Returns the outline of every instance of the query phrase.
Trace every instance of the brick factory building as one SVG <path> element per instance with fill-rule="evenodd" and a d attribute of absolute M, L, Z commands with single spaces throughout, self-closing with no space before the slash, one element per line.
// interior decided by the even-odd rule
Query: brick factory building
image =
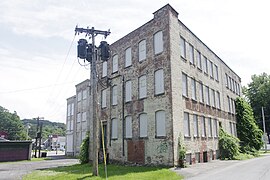
<path fill-rule="evenodd" d="M 234 100 L 241 95 L 241 79 L 237 74 L 178 19 L 178 14 L 169 4 L 154 12 L 154 18 L 148 22 L 117 41 L 110 45 L 112 56 L 110 60 L 106 62 L 99 61 L 97 71 L 99 80 L 98 89 L 98 117 L 104 124 L 106 139 L 106 148 L 110 160 L 122 162 L 176 166 L 178 162 L 178 142 L 182 141 L 187 150 L 186 159 L 188 163 L 207 162 L 218 157 L 218 131 L 221 125 L 229 133 L 236 135 L 236 125 Z M 73 110 L 68 110 L 67 125 L 71 127 L 71 112 L 73 112 L 72 131 L 67 127 L 67 136 L 72 136 L 73 141 L 67 144 L 67 149 L 73 150 L 74 154 L 79 153 L 79 146 L 87 130 L 90 132 L 90 158 L 92 151 L 93 121 L 88 118 L 90 112 L 89 89 L 89 79 L 84 89 L 87 89 L 84 106 L 83 103 L 84 91 L 76 85 L 77 96 L 68 99 L 68 108 Z M 80 110 L 81 105 L 84 109 Z"/>

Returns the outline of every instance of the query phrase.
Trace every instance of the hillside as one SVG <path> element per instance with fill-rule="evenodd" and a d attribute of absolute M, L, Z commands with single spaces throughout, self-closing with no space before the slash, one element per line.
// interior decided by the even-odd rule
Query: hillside
<path fill-rule="evenodd" d="M 56 135 L 65 136 L 66 129 L 66 125 L 63 123 L 56 122 L 52 122 L 48 120 L 40 120 L 40 124 L 41 122 L 43 124 L 42 131 L 42 137 L 43 139 L 47 139 L 49 135 Z M 30 127 L 29 130 L 28 134 L 33 140 L 36 136 L 37 121 L 32 119 L 23 119 L 22 121 L 25 127 L 28 123 Z"/>

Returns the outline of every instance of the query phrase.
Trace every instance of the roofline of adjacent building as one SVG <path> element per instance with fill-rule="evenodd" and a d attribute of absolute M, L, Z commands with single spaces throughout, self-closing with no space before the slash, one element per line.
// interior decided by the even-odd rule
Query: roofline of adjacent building
<path fill-rule="evenodd" d="M 241 83 L 241 79 L 240 76 L 227 65 L 217 54 L 213 51 L 199 38 L 181 21 L 180 21 L 178 17 L 178 20 L 192 35 L 200 42 L 210 51 L 227 67 L 228 68 L 239 78 L 239 79 Z M 121 38 L 117 40 L 110 45 L 112 45 L 118 42 L 119 41 L 120 41 L 127 36 L 133 33 L 142 27 L 154 20 L 154 18 L 151 19 L 151 20 L 145 23 L 139 27 L 127 34 Z M 154 14 L 164 8 L 168 6 L 169 6 L 169 10 L 170 8 L 176 15 L 180 14 L 169 4 L 166 4 L 166 5 L 162 7 L 153 13 Z"/>
<path fill-rule="evenodd" d="M 90 80 L 88 79 L 85 80 L 75 85 L 75 87 L 80 86 L 82 84 L 87 83 L 85 82 L 90 82 Z M 89 83 L 89 85 L 90 85 L 90 84 Z"/>

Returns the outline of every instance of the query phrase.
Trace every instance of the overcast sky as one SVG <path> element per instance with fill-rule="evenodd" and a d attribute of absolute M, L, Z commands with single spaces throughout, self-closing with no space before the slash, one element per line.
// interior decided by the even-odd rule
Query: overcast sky
<path fill-rule="evenodd" d="M 154 12 L 168 3 L 179 13 L 179 19 L 209 47 L 229 66 L 241 77 L 243 86 L 250 82 L 252 74 L 270 73 L 269 49 L 270 35 L 270 10 L 270 1 L 264 0 L 175 0 L 170 1 L 158 0 L 56 0 L 0 0 L 0 106 L 4 107 L 12 112 L 16 111 L 21 118 L 34 118 L 39 116 L 52 121 L 65 122 L 66 114 L 66 98 L 75 95 L 75 85 L 90 77 L 90 70 L 79 65 L 76 56 L 76 50 L 77 42 L 80 36 L 74 36 L 74 29 L 77 24 L 81 27 L 94 27 L 101 30 L 111 30 L 111 34 L 107 39 L 108 43 L 112 43 L 152 19 Z"/>

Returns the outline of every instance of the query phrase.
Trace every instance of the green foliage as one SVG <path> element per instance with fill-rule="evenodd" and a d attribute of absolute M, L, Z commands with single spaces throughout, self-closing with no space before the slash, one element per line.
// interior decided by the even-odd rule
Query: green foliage
<path fill-rule="evenodd" d="M 89 162 L 89 136 L 87 135 L 85 139 L 83 141 L 80 147 L 80 151 L 79 158 L 81 164 L 84 164 Z"/>
<path fill-rule="evenodd" d="M 263 133 L 261 129 L 260 130 L 256 123 L 253 115 L 253 111 L 250 105 L 242 98 L 237 98 L 236 101 L 236 112 L 237 126 L 237 130 L 238 138 L 240 139 L 241 151 L 241 152 L 249 154 L 256 154 L 257 151 L 262 147 L 263 143 L 262 137 Z"/>
<path fill-rule="evenodd" d="M 12 113 L 11 113 L 6 109 L 0 106 L 0 131 L 4 131 L 4 132 L 8 133 L 8 139 L 11 140 L 26 140 L 27 138 L 26 132 L 24 128 L 23 124 L 16 112 Z"/>
<path fill-rule="evenodd" d="M 227 133 L 221 128 L 219 130 L 219 142 L 220 158 L 223 159 L 227 159 L 231 160 L 236 158 L 235 157 L 239 155 L 239 139 Z"/>
<path fill-rule="evenodd" d="M 234 160 L 245 160 L 249 159 L 254 158 L 254 156 L 250 154 L 240 153 L 238 155 L 234 157 Z"/>
<path fill-rule="evenodd" d="M 185 164 L 184 162 L 186 154 L 186 149 L 184 145 L 181 140 L 181 136 L 179 136 L 178 139 L 178 152 L 179 166 L 183 168 L 184 166 L 185 168 Z"/>
<path fill-rule="evenodd" d="M 64 123 L 54 122 L 53 122 L 46 120 L 39 120 L 41 121 L 39 122 L 43 124 L 42 133 L 42 137 L 43 139 L 47 139 L 49 135 L 54 135 L 65 136 L 66 126 Z M 36 136 L 36 134 L 37 120 L 31 119 L 23 119 L 22 121 L 25 126 L 26 127 L 28 123 L 30 127 L 29 130 L 29 135 L 30 139 L 34 139 Z"/>
<path fill-rule="evenodd" d="M 248 86 L 243 88 L 243 92 L 246 97 L 252 108 L 254 113 L 254 117 L 257 123 L 260 127 L 262 129 L 263 129 L 262 118 L 261 107 L 264 107 L 264 111 L 266 119 L 266 130 L 270 135 L 270 123 L 269 119 L 270 115 L 270 95 L 269 97 L 270 91 L 270 77 L 267 73 L 263 73 L 259 75 L 252 75 L 251 79 L 252 79 L 251 83 L 248 84 Z"/>

